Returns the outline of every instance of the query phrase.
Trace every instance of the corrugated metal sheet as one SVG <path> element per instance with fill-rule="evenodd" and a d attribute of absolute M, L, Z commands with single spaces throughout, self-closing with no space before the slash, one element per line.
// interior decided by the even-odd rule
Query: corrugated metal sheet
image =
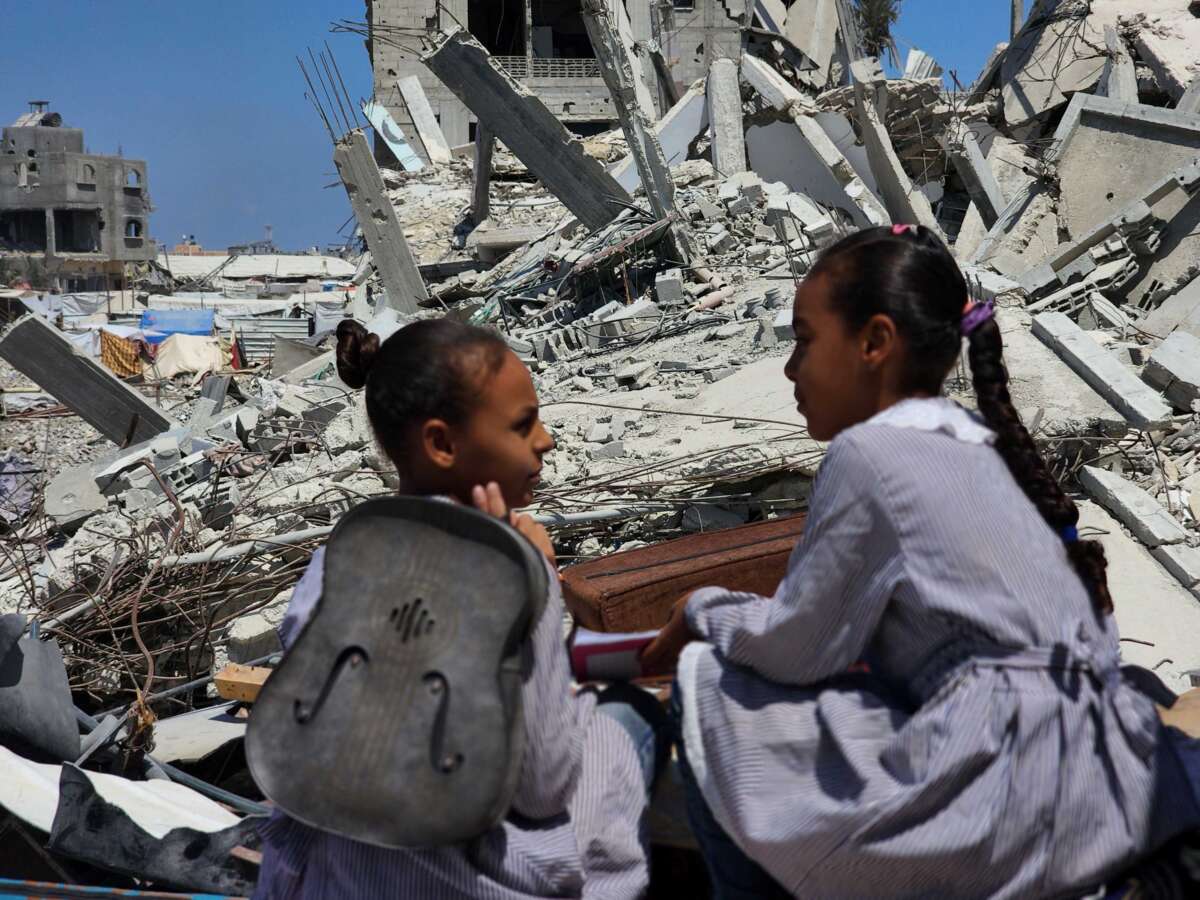
<path fill-rule="evenodd" d="M 279 255 L 248 255 L 235 257 L 217 276 L 226 279 L 264 278 L 283 279 L 298 279 L 302 278 L 347 280 L 354 276 L 355 265 L 337 257 L 310 255 Z M 228 256 L 193 256 L 169 254 L 159 254 L 158 261 L 177 279 L 206 277 L 228 260 Z"/>
<path fill-rule="evenodd" d="M 237 316 L 228 318 L 240 335 L 250 331 L 268 333 L 295 340 L 302 340 L 309 337 L 311 319 L 307 316 L 299 318 L 286 318 L 274 316 Z"/>

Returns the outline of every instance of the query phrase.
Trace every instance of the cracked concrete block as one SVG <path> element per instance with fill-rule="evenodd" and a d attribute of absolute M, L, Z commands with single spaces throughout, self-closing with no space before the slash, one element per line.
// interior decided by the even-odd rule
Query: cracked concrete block
<path fill-rule="evenodd" d="M 755 338 L 756 344 L 765 349 L 770 349 L 775 347 L 779 344 L 779 339 L 776 332 L 773 321 L 768 321 L 764 319 L 759 322 Z"/>
<path fill-rule="evenodd" d="M 646 387 L 653 381 L 657 374 L 657 367 L 653 362 L 639 361 L 628 365 L 618 370 L 615 375 L 618 385 L 639 389 Z"/>
<path fill-rule="evenodd" d="M 1119 475 L 1104 469 L 1086 466 L 1079 473 L 1080 482 L 1090 496 L 1107 509 L 1130 530 L 1137 539 L 1152 549 L 1165 545 L 1182 543 L 1186 538 L 1186 533 L 1180 524 L 1149 494 Z"/>
<path fill-rule="evenodd" d="M 709 250 L 714 253 L 723 253 L 731 251 L 737 247 L 738 243 L 737 239 L 726 228 L 719 228 L 708 236 L 707 242 Z"/>
<path fill-rule="evenodd" d="M 657 274 L 655 280 L 655 293 L 659 304 L 666 306 L 674 306 L 685 303 L 683 278 L 681 269 L 675 268 L 666 270 Z"/>
<path fill-rule="evenodd" d="M 1178 410 L 1190 411 L 1194 401 L 1200 399 L 1200 338 L 1185 331 L 1174 331 L 1151 355 L 1141 375 L 1146 382 L 1164 392 L 1166 397 Z"/>
<path fill-rule="evenodd" d="M 782 308 L 776 315 L 772 323 L 773 331 L 778 342 L 791 342 L 795 340 L 795 333 L 793 327 L 793 317 L 791 308 Z"/>
<path fill-rule="evenodd" d="M 736 217 L 746 215 L 752 211 L 753 207 L 749 199 L 743 196 L 737 196 L 727 203 L 727 210 L 730 216 Z"/>
<path fill-rule="evenodd" d="M 588 458 L 594 461 L 617 459 L 625 456 L 625 447 L 623 441 L 612 441 L 595 448 L 590 448 L 587 452 Z"/>
<path fill-rule="evenodd" d="M 1055 311 L 1036 315 L 1033 320 L 1033 333 L 1057 354 L 1074 372 L 1103 397 L 1135 427 L 1146 430 L 1163 427 L 1172 418 L 1172 410 L 1159 395 L 1141 381 L 1113 355 L 1103 348 L 1066 315 Z"/>

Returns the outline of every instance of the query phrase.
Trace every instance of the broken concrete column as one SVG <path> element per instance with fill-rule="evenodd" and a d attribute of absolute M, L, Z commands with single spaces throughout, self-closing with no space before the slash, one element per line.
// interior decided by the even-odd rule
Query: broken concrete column
<path fill-rule="evenodd" d="M 865 58 L 854 62 L 851 66 L 855 81 L 856 115 L 872 170 L 876 178 L 886 210 L 894 222 L 923 225 L 945 239 L 926 196 L 913 187 L 895 151 L 879 113 L 877 84 L 883 79 L 877 59 Z"/>
<path fill-rule="evenodd" d="M 687 159 L 691 145 L 708 125 L 708 118 L 704 80 L 698 80 L 655 125 L 654 130 L 668 165 L 677 164 Z M 627 191 L 633 190 L 639 182 L 640 177 L 632 155 L 627 155 L 609 170 L 610 175 Z"/>
<path fill-rule="evenodd" d="M 491 169 L 495 143 L 495 139 L 491 131 L 483 122 L 477 123 L 473 180 L 473 193 L 472 206 L 473 218 L 477 224 L 490 216 L 490 191 Z"/>
<path fill-rule="evenodd" d="M 179 423 L 165 412 L 115 376 L 98 361 L 84 355 L 56 329 L 39 317 L 31 314 L 20 318 L 0 333 L 0 357 L 76 413 L 105 437 L 121 446 L 149 440 L 167 430 L 179 427 Z"/>
<path fill-rule="evenodd" d="M 415 313 L 419 304 L 430 298 L 393 206 L 387 196 L 379 170 L 364 134 L 359 130 L 352 130 L 335 144 L 334 161 L 369 250 L 387 292 L 389 305 L 398 311 Z"/>
<path fill-rule="evenodd" d="M 457 28 L 445 34 L 434 49 L 423 55 L 422 61 L 525 165 L 585 226 L 596 230 L 611 221 L 631 200 L 628 194 L 603 168 L 600 163 L 583 152 L 582 145 L 532 91 L 516 82 L 468 32 Z"/>
<path fill-rule="evenodd" d="M 1186 539 L 1186 533 L 1176 520 L 1151 496 L 1136 485 L 1117 474 L 1101 468 L 1086 466 L 1079 473 L 1079 481 L 1091 497 L 1107 509 L 1130 530 L 1139 541 L 1151 548 L 1180 543 Z"/>
<path fill-rule="evenodd" d="M 1200 339 L 1185 331 L 1175 331 L 1152 353 L 1142 373 L 1146 382 L 1164 392 L 1166 397 L 1178 410 L 1191 411 L 1193 403 L 1200 399 Z"/>
<path fill-rule="evenodd" d="M 637 87 L 641 83 L 636 76 L 631 55 L 621 38 L 616 23 L 612 21 L 610 0 L 583 0 L 581 12 L 604 81 L 610 92 L 619 122 L 638 171 L 651 209 L 656 219 L 662 220 L 675 211 L 674 196 L 674 183 L 663 151 L 646 110 L 639 99 Z"/>
<path fill-rule="evenodd" d="M 410 75 L 397 79 L 396 85 L 408 110 L 420 143 L 424 150 L 425 159 L 434 165 L 449 163 L 452 157 L 451 151 L 434 112 L 417 76 Z"/>
<path fill-rule="evenodd" d="M 1010 38 L 1015 38 L 1020 31 L 1024 21 L 1024 0 L 1011 0 L 1011 9 Z"/>
<path fill-rule="evenodd" d="M 965 184 L 972 201 L 979 213 L 985 227 L 992 228 L 1007 202 L 971 128 L 960 120 L 953 120 L 949 123 L 943 143 L 948 157 L 959 176 Z"/>
<path fill-rule="evenodd" d="M 782 112 L 788 110 L 795 104 L 807 104 L 806 97 L 780 74 L 775 68 L 754 55 L 746 52 L 741 59 L 741 78 L 754 88 L 762 100 L 775 109 Z"/>
<path fill-rule="evenodd" d="M 1104 36 L 1108 57 L 1096 93 L 1113 99 L 1131 103 L 1138 103 L 1138 84 L 1134 63 L 1123 41 L 1113 26 L 1104 26 Z"/>
<path fill-rule="evenodd" d="M 1057 354 L 1071 369 L 1104 398 L 1134 426 L 1144 431 L 1164 426 L 1172 417 L 1172 410 L 1157 393 L 1139 380 L 1136 375 L 1064 314 L 1056 312 L 1048 312 L 1034 316 L 1032 333 Z"/>
<path fill-rule="evenodd" d="M 709 118 L 713 136 L 712 145 L 713 166 L 719 174 L 726 177 L 747 170 L 747 163 L 740 82 L 737 65 L 732 59 L 722 58 L 714 61 L 710 67 L 707 91 Z"/>

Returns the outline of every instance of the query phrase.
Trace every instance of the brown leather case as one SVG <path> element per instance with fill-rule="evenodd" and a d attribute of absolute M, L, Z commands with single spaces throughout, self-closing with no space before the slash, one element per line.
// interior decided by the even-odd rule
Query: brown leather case
<path fill-rule="evenodd" d="M 581 626 L 600 632 L 629 632 L 663 627 L 676 600 L 690 590 L 710 585 L 771 596 L 784 576 L 787 561 L 800 536 L 806 516 L 802 514 L 682 538 L 597 559 L 563 570 L 563 590 L 567 606 Z"/>

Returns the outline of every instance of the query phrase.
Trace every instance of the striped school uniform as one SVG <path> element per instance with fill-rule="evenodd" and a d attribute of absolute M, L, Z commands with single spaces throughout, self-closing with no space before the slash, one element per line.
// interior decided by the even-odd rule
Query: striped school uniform
<path fill-rule="evenodd" d="M 1153 703 L 1124 681 L 1119 669 L 1118 634 L 1111 616 L 1099 618 L 1057 535 L 1048 527 L 989 443 L 995 435 L 948 399 L 907 400 L 835 438 L 816 480 L 806 532 L 773 599 L 708 587 L 691 597 L 686 618 L 704 642 L 688 645 L 680 663 L 684 745 L 705 801 L 734 842 L 788 891 L 805 897 L 1048 896 L 1094 884 L 1200 820 L 1200 810 L 1188 770 L 1200 776 L 1196 743 L 1161 725 Z M 869 664 L 870 676 L 844 674 L 859 660 Z"/>

